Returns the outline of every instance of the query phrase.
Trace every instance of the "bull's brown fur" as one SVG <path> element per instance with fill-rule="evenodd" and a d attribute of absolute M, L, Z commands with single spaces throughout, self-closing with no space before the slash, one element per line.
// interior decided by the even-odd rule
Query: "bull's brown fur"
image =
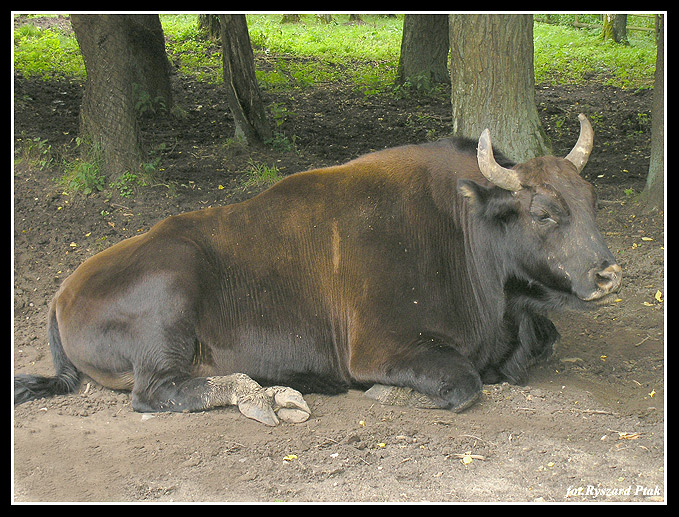
<path fill-rule="evenodd" d="M 514 214 L 530 212 L 529 189 L 515 195 L 494 188 L 481 174 L 475 156 L 450 139 L 436 143 L 396 148 L 366 155 L 343 165 L 293 174 L 247 202 L 173 216 L 156 224 L 148 233 L 124 241 L 88 259 L 64 283 L 51 304 L 51 333 L 57 337 L 55 363 L 86 374 L 106 386 L 133 390 L 133 406 L 138 410 L 203 409 L 208 400 L 230 400 L 234 397 L 209 391 L 228 382 L 210 382 L 208 378 L 242 372 L 261 382 L 288 384 L 306 390 L 341 391 L 350 386 L 378 383 L 406 386 L 421 391 L 442 407 L 464 407 L 481 390 L 481 376 L 489 382 L 520 375 L 532 360 L 548 351 L 558 335 L 550 321 L 535 311 L 540 302 L 520 301 L 545 295 L 511 272 L 519 252 L 497 246 Z M 544 171 L 526 164 L 517 167 L 524 183 L 545 183 L 556 167 L 552 162 Z M 491 196 L 498 207 L 490 223 L 477 213 Z M 568 163 L 561 159 L 556 169 L 573 168 Z M 20 387 L 40 383 L 24 379 Z"/>

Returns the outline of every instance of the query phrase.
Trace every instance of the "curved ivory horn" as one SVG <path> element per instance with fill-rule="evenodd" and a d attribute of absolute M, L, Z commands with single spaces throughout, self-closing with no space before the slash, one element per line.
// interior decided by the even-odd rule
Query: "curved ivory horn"
<path fill-rule="evenodd" d="M 495 161 L 494 157 L 488 129 L 484 129 L 479 139 L 477 154 L 477 159 L 479 167 L 482 173 L 490 182 L 503 189 L 511 191 L 517 191 L 523 189 L 516 171 L 501 166 Z"/>
<path fill-rule="evenodd" d="M 594 133 L 591 124 L 585 115 L 581 113 L 578 117 L 580 121 L 580 134 L 578 140 L 570 153 L 566 156 L 566 160 L 570 161 L 575 166 L 579 173 L 582 171 L 587 162 L 593 147 L 593 143 Z"/>

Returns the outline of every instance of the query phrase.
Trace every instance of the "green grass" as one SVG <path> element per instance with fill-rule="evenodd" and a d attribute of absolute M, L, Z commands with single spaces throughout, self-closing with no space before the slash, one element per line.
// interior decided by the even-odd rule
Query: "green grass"
<path fill-rule="evenodd" d="M 242 188 L 257 188 L 268 187 L 281 180 L 283 176 L 279 171 L 275 165 L 269 166 L 265 164 L 257 162 L 256 163 L 251 157 L 248 162 L 248 168 L 244 171 L 246 178 Z"/>
<path fill-rule="evenodd" d="M 166 39 L 166 49 L 169 59 L 179 67 L 179 72 L 192 77 L 199 81 L 214 84 L 219 84 L 223 82 L 221 53 L 220 45 L 209 41 L 198 30 L 198 15 L 161 15 L 160 17 Z"/>
<path fill-rule="evenodd" d="M 320 23 L 314 15 L 302 15 L 302 23 L 292 24 L 280 24 L 281 15 L 248 15 L 248 27 L 253 48 L 272 53 L 311 56 L 329 59 L 367 59 L 397 64 L 400 51 L 403 17 L 392 18 L 376 15 L 363 15 L 363 19 L 366 23 L 362 25 L 347 25 L 348 15 L 333 15 L 333 23 L 328 24 Z"/>
<path fill-rule="evenodd" d="M 29 25 L 25 25 L 14 31 L 14 64 L 15 70 L 20 72 L 26 77 L 37 76 L 46 79 L 57 77 L 68 77 L 85 78 L 85 68 L 76 39 L 73 35 L 67 35 L 58 30 L 42 29 Z"/>
<path fill-rule="evenodd" d="M 600 83 L 626 88 L 636 88 L 649 87 L 653 85 L 656 55 L 656 47 L 652 37 L 630 37 L 630 46 L 625 46 L 601 39 L 599 29 L 578 29 L 567 26 L 536 23 L 534 29 L 534 63 L 536 83 L 549 82 L 564 84 L 582 84 L 593 78 L 597 78 Z"/>
<path fill-rule="evenodd" d="M 313 15 L 302 15 L 302 24 L 280 24 L 282 14 L 269 15 L 248 15 L 248 26 L 253 49 L 267 63 L 256 71 L 262 88 L 278 89 L 297 88 L 339 81 L 353 85 L 367 94 L 392 88 L 399 58 L 403 17 L 389 18 L 378 15 L 363 15 L 364 25 L 347 25 L 348 15 L 334 15 L 333 24 L 323 24 Z M 623 46 L 600 40 L 600 30 L 576 29 L 569 26 L 536 23 L 534 30 L 536 83 L 557 82 L 561 84 L 582 84 L 591 80 L 626 88 L 650 87 L 653 83 L 656 49 L 651 33 L 629 32 L 630 46 Z M 36 76 L 48 79 L 61 76 L 83 79 L 86 75 L 75 36 L 52 29 L 40 29 L 26 25 L 14 31 L 14 68 L 25 76 Z M 202 81 L 218 84 L 222 81 L 221 49 L 219 45 L 205 40 L 197 29 L 197 15 L 160 15 L 167 41 L 168 56 L 179 68 L 180 73 Z M 290 60 L 291 56 L 302 59 Z"/>
<path fill-rule="evenodd" d="M 349 15 L 333 15 L 333 22 L 329 24 L 321 23 L 315 15 L 301 15 L 302 23 L 290 24 L 280 24 L 281 15 L 248 15 L 248 24 L 253 50 L 266 56 L 280 56 L 271 58 L 273 70 L 257 71 L 258 79 L 264 88 L 304 87 L 330 82 L 345 82 L 369 95 L 383 89 L 390 89 L 394 81 L 399 58 L 403 17 L 391 18 L 378 15 L 362 15 L 365 25 L 348 24 Z M 285 60 L 285 56 L 300 56 L 312 59 L 297 61 Z"/>
<path fill-rule="evenodd" d="M 347 81 L 366 91 L 378 84 L 393 84 L 400 50 L 402 18 L 390 18 L 374 15 L 364 15 L 365 25 L 347 25 L 348 15 L 335 15 L 333 24 L 321 24 L 314 15 L 302 15 L 302 24 L 280 24 L 282 15 L 248 15 L 248 28 L 253 50 L 260 56 L 270 62 L 270 66 L 256 71 L 258 80 L 263 88 L 278 89 L 310 86 L 332 81 Z M 221 50 L 218 44 L 206 41 L 197 29 L 196 15 L 161 15 L 163 29 L 169 40 L 167 47 L 168 55 L 179 67 L 181 72 L 214 84 L 221 84 L 222 78 Z M 289 56 L 308 58 L 300 61 L 290 61 Z"/>

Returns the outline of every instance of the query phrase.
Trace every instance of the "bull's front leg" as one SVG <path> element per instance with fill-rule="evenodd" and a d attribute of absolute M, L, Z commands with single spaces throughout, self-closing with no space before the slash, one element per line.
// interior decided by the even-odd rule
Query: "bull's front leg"
<path fill-rule="evenodd" d="M 352 359 L 352 371 L 360 382 L 375 382 L 376 384 L 366 392 L 367 396 L 385 404 L 429 408 L 444 408 L 456 411 L 460 411 L 472 405 L 481 393 L 482 382 L 479 374 L 470 361 L 451 346 L 436 340 L 420 340 L 415 344 L 382 343 L 378 346 L 364 344 L 356 349 Z"/>

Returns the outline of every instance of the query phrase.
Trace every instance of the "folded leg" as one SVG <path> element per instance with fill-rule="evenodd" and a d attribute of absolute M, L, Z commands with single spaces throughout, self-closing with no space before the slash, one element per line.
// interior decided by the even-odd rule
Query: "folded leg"
<path fill-rule="evenodd" d="M 455 411 L 459 411 L 471 405 L 481 393 L 482 385 L 481 378 L 471 362 L 454 348 L 436 339 L 431 339 L 404 346 L 399 346 L 393 342 L 376 346 L 358 347 L 352 361 L 352 372 L 359 382 L 373 382 L 378 384 L 369 390 L 366 395 L 388 404 L 446 408 Z"/>

